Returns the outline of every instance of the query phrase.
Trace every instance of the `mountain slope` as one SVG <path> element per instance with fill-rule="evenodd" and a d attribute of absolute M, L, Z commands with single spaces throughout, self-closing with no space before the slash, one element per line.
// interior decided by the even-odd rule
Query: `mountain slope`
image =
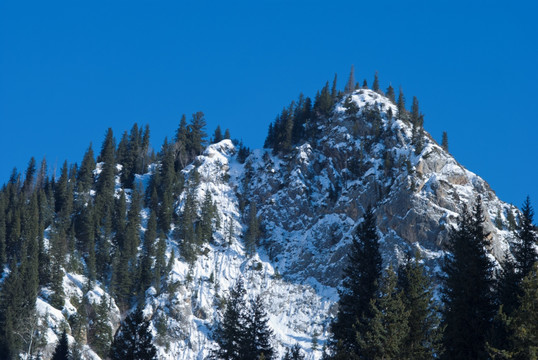
<path fill-rule="evenodd" d="M 464 168 L 422 129 L 413 127 L 406 114 L 397 115 L 397 107 L 383 95 L 364 88 L 344 97 L 335 107 L 332 115 L 314 124 L 314 134 L 289 152 L 277 154 L 268 149 L 254 150 L 243 164 L 237 160 L 237 148 L 229 139 L 211 145 L 182 171 L 187 187 L 174 202 L 174 211 L 181 216 L 190 188 L 194 189 L 197 202 L 202 203 L 207 192 L 211 194 L 219 220 L 210 243 L 202 245 L 201 253 L 191 265 L 181 255 L 182 238 L 174 225 L 166 237 L 166 260 L 170 265 L 164 290 L 152 288 L 146 290 L 145 315 L 151 319 L 160 359 L 203 359 L 213 348 L 212 332 L 223 311 L 224 300 L 236 279 L 243 278 L 250 300 L 260 293 L 264 297 L 270 325 L 275 331 L 274 344 L 281 356 L 285 348 L 297 343 L 308 353 L 308 359 L 319 359 L 338 297 L 337 291 L 353 229 L 369 205 L 373 205 L 376 214 L 385 262 L 399 262 L 409 251 L 420 250 L 432 274 L 438 273 L 450 230 L 463 205 L 481 195 L 492 256 L 500 261 L 503 257 L 511 236 L 505 225 L 501 230 L 494 225 L 500 213 L 500 221 L 507 225 L 507 217 L 518 210 L 499 200 L 484 180 Z M 86 279 L 79 274 L 67 273 L 64 277 L 64 291 L 69 299 L 63 309 L 52 309 L 44 292 L 38 300 L 38 309 L 48 328 L 47 340 L 49 353 L 57 340 L 54 330 L 79 310 L 84 298 L 96 303 L 109 299 L 110 325 L 117 328 L 121 314 L 111 294 L 107 295 L 99 282 L 92 290 L 85 288 Z M 263 233 L 253 257 L 246 256 L 244 238 L 247 230 L 247 214 L 255 202 Z M 150 167 L 150 173 L 136 176 L 136 182 L 147 186 L 149 177 L 161 165 L 155 164 Z M 142 209 L 142 232 L 147 226 L 149 209 Z M 88 346 L 82 348 L 85 358 L 99 358 Z M 321 344 L 314 351 L 312 342 Z M 117 182 L 116 193 L 122 191 Z"/>

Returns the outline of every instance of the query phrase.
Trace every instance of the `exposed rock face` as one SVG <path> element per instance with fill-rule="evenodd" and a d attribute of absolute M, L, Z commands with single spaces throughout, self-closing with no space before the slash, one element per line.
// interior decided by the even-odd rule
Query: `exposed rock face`
<path fill-rule="evenodd" d="M 251 173 L 243 195 L 249 199 L 255 199 L 265 229 L 264 244 L 275 263 L 286 276 L 298 281 L 313 277 L 323 284 L 336 286 L 340 279 L 343 262 L 354 226 L 369 204 L 375 208 L 379 229 L 384 239 L 385 260 L 393 260 L 414 246 L 423 249 L 428 259 L 433 260 L 442 255 L 449 237 L 449 232 L 464 204 L 473 204 L 477 196 L 481 196 L 486 216 L 486 228 L 491 237 L 492 253 L 497 259 L 502 259 L 508 233 L 495 227 L 492 222 L 500 212 L 501 216 L 514 209 L 499 200 L 484 180 L 465 169 L 426 133 L 422 134 L 423 150 L 418 154 L 412 140 L 413 126 L 407 121 L 392 117 L 388 113 L 397 114 L 397 109 L 388 99 L 370 90 L 360 90 L 351 95 L 360 110 L 355 114 L 346 114 L 343 100 L 331 118 L 319 125 L 319 135 L 310 142 L 298 147 L 290 154 L 284 157 L 274 156 L 265 151 L 257 151 L 248 159 L 247 166 Z"/>

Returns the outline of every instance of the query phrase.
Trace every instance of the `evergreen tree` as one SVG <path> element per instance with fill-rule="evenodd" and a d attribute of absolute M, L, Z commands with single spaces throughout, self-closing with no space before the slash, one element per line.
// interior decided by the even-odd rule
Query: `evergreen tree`
<path fill-rule="evenodd" d="M 213 230 L 213 221 L 215 217 L 215 208 L 210 191 L 206 189 L 204 200 L 202 204 L 201 211 L 201 219 L 200 223 L 198 227 L 198 236 L 201 242 L 209 242 L 212 240 Z"/>
<path fill-rule="evenodd" d="M 482 213 L 480 196 L 478 196 L 472 216 L 464 209 L 458 221 L 458 229 L 451 234 L 451 254 L 446 257 L 443 269 L 446 275 L 443 281 L 443 295 L 444 305 L 442 322 L 445 329 L 443 335 L 444 359 L 485 359 L 489 356 L 486 351 L 486 343 L 488 331 L 490 330 L 495 309 L 492 289 L 494 284 L 492 275 L 493 265 L 487 254 L 485 236 L 483 225 L 484 217 Z"/>
<path fill-rule="evenodd" d="M 104 358 L 108 352 L 112 341 L 112 329 L 109 322 L 109 308 L 108 299 L 105 295 L 98 304 L 93 304 L 93 311 L 90 315 L 88 338 L 88 343 L 95 352 L 102 358 Z"/>
<path fill-rule="evenodd" d="M 203 112 L 198 112 L 194 114 L 193 113 L 191 122 L 188 127 L 189 133 L 187 145 L 187 151 L 190 157 L 190 160 L 192 160 L 197 156 L 201 154 L 204 148 L 206 143 L 206 139 L 207 135 L 205 131 L 206 121 Z"/>
<path fill-rule="evenodd" d="M 109 356 L 113 360 L 157 360 L 157 351 L 155 347 L 152 343 L 153 339 L 151 332 L 149 328 L 150 324 L 148 320 L 145 319 L 141 308 L 139 306 L 135 311 L 130 314 L 123 322 L 112 343 Z"/>
<path fill-rule="evenodd" d="M 403 120 L 407 120 L 407 112 L 405 108 L 405 96 L 404 96 L 402 88 L 400 86 L 399 93 L 397 104 L 398 115 L 397 117 Z"/>
<path fill-rule="evenodd" d="M 372 309 L 372 316 L 371 320 L 362 322 L 356 326 L 357 336 L 357 340 L 360 350 L 360 358 L 372 360 L 405 359 L 402 355 L 406 346 L 405 340 L 409 332 L 409 310 L 406 310 L 402 292 L 397 289 L 397 277 L 391 266 L 387 271 L 382 280 L 379 297 L 371 300 L 370 305 Z M 411 357 L 408 359 L 415 359 Z"/>
<path fill-rule="evenodd" d="M 177 172 L 182 169 L 188 164 L 189 160 L 188 150 L 187 149 L 189 132 L 185 114 L 183 114 L 181 118 L 179 126 L 176 132 L 174 147 L 175 153 L 175 166 Z"/>
<path fill-rule="evenodd" d="M 509 350 L 507 358 L 520 360 L 527 359 L 538 359 L 538 263 L 535 263 L 521 283 L 522 293 L 518 300 L 520 305 L 512 317 L 507 320 L 509 329 L 511 330 L 511 336 L 510 341 L 513 348 Z"/>
<path fill-rule="evenodd" d="M 269 360 L 274 358 L 275 353 L 270 342 L 273 336 L 273 332 L 268 325 L 268 318 L 264 306 L 262 297 L 259 294 L 254 301 L 252 307 L 246 328 L 246 338 L 244 343 L 245 347 L 243 359 L 259 359 L 263 358 Z"/>
<path fill-rule="evenodd" d="M 442 139 L 442 143 L 441 145 L 444 150 L 448 152 L 449 151 L 448 136 L 446 131 L 443 131 Z"/>
<path fill-rule="evenodd" d="M 65 330 L 64 330 L 56 346 L 53 354 L 51 360 L 70 360 L 70 354 L 68 340 L 67 335 Z"/>
<path fill-rule="evenodd" d="M 352 93 L 355 87 L 354 70 L 354 65 L 352 65 L 351 68 L 348 80 L 346 84 L 344 92 L 347 94 Z"/>
<path fill-rule="evenodd" d="M 344 271 L 343 288 L 340 292 L 340 299 L 338 303 L 338 313 L 334 322 L 331 327 L 333 335 L 331 346 L 336 355 L 342 358 L 349 357 L 360 353 L 356 339 L 356 328 L 362 322 L 366 322 L 373 317 L 372 308 L 370 304 L 378 292 L 379 282 L 381 275 L 382 260 L 379 248 L 379 242 L 375 217 L 372 208 L 368 207 L 362 222 L 357 226 L 349 254 L 348 264 Z"/>
<path fill-rule="evenodd" d="M 409 331 L 404 341 L 405 345 L 402 349 L 401 355 L 401 359 L 407 359 L 422 360 L 433 359 L 435 355 L 440 353 L 440 334 L 439 325 L 440 321 L 436 306 L 433 299 L 433 285 L 420 261 L 420 255 L 418 252 L 414 259 L 409 259 L 400 268 L 398 273 L 399 279 L 399 287 L 402 292 L 404 303 L 409 314 L 408 321 Z"/>
<path fill-rule="evenodd" d="M 379 93 L 380 89 L 379 84 L 378 73 L 377 71 L 375 72 L 374 81 L 372 86 L 372 90 Z"/>
<path fill-rule="evenodd" d="M 290 348 L 287 348 L 283 360 L 304 360 L 305 358 L 304 354 L 301 351 L 301 347 L 297 344 L 296 344 Z"/>
<path fill-rule="evenodd" d="M 316 95 L 316 97 L 313 109 L 315 115 L 319 118 L 327 118 L 330 114 L 333 107 L 334 103 L 329 90 L 329 82 L 327 82 L 325 86 L 322 88 L 321 92 Z"/>
<path fill-rule="evenodd" d="M 394 103 L 396 103 L 396 100 L 395 93 L 394 89 L 390 83 L 389 86 L 387 89 L 386 93 L 386 97 Z"/>
<path fill-rule="evenodd" d="M 531 205 L 528 195 L 523 204 L 519 221 L 516 231 L 517 240 L 514 244 L 514 248 L 513 252 L 519 277 L 521 279 L 526 276 L 531 270 L 533 266 L 538 260 L 538 253 L 536 250 L 536 245 L 538 245 L 538 240 L 533 223 L 534 211 Z"/>
<path fill-rule="evenodd" d="M 245 312 L 246 305 L 245 300 L 245 291 L 242 279 L 238 279 L 230 292 L 223 318 L 214 333 L 215 339 L 218 345 L 218 349 L 214 350 L 211 356 L 215 359 L 230 360 L 247 360 L 243 351 L 245 347 L 245 328 L 247 324 L 247 318 Z"/>
<path fill-rule="evenodd" d="M 231 139 L 230 130 L 227 128 L 225 131 L 224 135 L 224 139 Z"/>
<path fill-rule="evenodd" d="M 223 138 L 222 132 L 219 124 L 215 130 L 211 143 L 217 143 L 224 139 Z"/>
<path fill-rule="evenodd" d="M 259 221 L 257 215 L 257 211 L 256 204 L 253 200 L 250 205 L 249 215 L 248 220 L 248 228 L 245 235 L 245 246 L 246 252 L 248 256 L 253 256 L 256 250 L 256 245 L 260 236 L 260 228 Z"/>

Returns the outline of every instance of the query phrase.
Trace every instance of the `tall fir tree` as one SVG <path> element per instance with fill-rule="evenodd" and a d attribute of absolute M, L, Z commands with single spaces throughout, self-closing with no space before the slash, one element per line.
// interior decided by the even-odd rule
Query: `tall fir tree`
<path fill-rule="evenodd" d="M 409 330 L 404 341 L 405 344 L 400 355 L 401 359 L 418 360 L 425 360 L 432 359 L 441 353 L 440 348 L 440 337 L 442 333 L 439 327 L 440 321 L 440 314 L 433 298 L 433 284 L 426 272 L 424 266 L 421 262 L 421 257 L 418 251 L 413 259 L 409 258 L 400 268 L 398 272 L 398 285 L 402 293 L 405 306 L 409 313 L 408 322 Z"/>
<path fill-rule="evenodd" d="M 260 228 L 259 221 L 257 215 L 257 209 L 256 204 L 253 200 L 250 204 L 248 220 L 248 226 L 247 230 L 245 234 L 245 246 L 246 252 L 248 256 L 253 256 L 256 250 L 257 243 L 260 236 Z"/>
<path fill-rule="evenodd" d="M 225 311 L 222 319 L 214 333 L 214 337 L 219 347 L 211 353 L 211 358 L 215 359 L 230 360 L 247 360 L 243 353 L 245 346 L 245 328 L 247 324 L 247 317 L 245 313 L 246 306 L 245 297 L 245 288 L 242 280 L 238 279 L 230 291 L 230 295 L 227 302 Z"/>
<path fill-rule="evenodd" d="M 360 359 L 376 360 L 405 359 L 402 355 L 407 345 L 405 341 L 409 332 L 409 315 L 410 311 L 406 309 L 402 293 L 397 287 L 397 277 L 392 267 L 388 268 L 382 279 L 378 298 L 371 299 L 370 304 L 373 316 L 368 321 L 364 321 L 356 325 L 356 333 Z"/>
<path fill-rule="evenodd" d="M 444 304 L 442 324 L 444 328 L 443 341 L 444 352 L 443 359 L 488 359 L 486 348 L 487 337 L 491 327 L 495 309 L 493 291 L 494 282 L 493 277 L 493 264 L 487 254 L 484 227 L 484 219 L 480 197 L 477 197 L 472 216 L 468 213 L 465 207 L 458 220 L 458 228 L 451 235 L 450 254 L 446 257 L 443 269 L 445 273 L 442 291 Z"/>
<path fill-rule="evenodd" d="M 382 269 L 382 260 L 379 248 L 379 239 L 377 232 L 376 219 L 371 205 L 366 211 L 363 220 L 356 228 L 349 254 L 348 264 L 344 271 L 344 277 L 341 290 L 339 291 L 340 297 L 338 304 L 338 312 L 334 322 L 331 326 L 332 333 L 331 346 L 333 352 L 340 358 L 352 357 L 360 354 L 360 349 L 357 343 L 356 329 L 362 322 L 367 322 L 373 317 L 372 308 L 370 304 L 378 292 Z"/>
<path fill-rule="evenodd" d="M 378 75 L 378 73 L 376 70 L 373 83 L 372 88 L 372 90 L 379 93 L 380 91 Z"/>
<path fill-rule="evenodd" d="M 442 137 L 442 141 L 441 145 L 444 150 L 448 152 L 449 150 L 448 136 L 446 131 L 443 131 Z"/>
<path fill-rule="evenodd" d="M 150 327 L 150 321 L 145 319 L 141 308 L 139 307 L 125 319 L 113 340 L 111 347 L 109 356 L 111 360 L 157 360 L 157 351 L 155 347 L 152 343 L 153 339 Z"/>
<path fill-rule="evenodd" d="M 354 68 L 354 65 L 351 65 L 351 68 L 348 80 L 346 84 L 344 92 L 347 94 L 352 93 L 355 88 Z"/>
<path fill-rule="evenodd" d="M 53 354 L 51 360 L 70 360 L 71 354 L 69 348 L 68 339 L 65 329 L 62 333 L 61 337 L 60 337 L 56 346 Z"/>
<path fill-rule="evenodd" d="M 390 83 L 388 89 L 387 87 L 386 96 L 387 98 L 394 103 L 396 103 L 396 98 L 394 89 Z"/>
<path fill-rule="evenodd" d="M 258 295 L 253 302 L 246 328 L 246 338 L 244 342 L 245 347 L 244 352 L 244 359 L 254 359 L 258 360 L 263 359 L 269 360 L 274 358 L 275 352 L 271 344 L 271 340 L 274 334 L 268 324 L 268 318 L 265 310 L 263 298 L 259 295 Z"/>
<path fill-rule="evenodd" d="M 538 237 L 533 223 L 534 211 L 531 205 L 530 198 L 527 196 L 521 209 L 521 213 L 516 231 L 517 240 L 514 244 L 514 248 L 513 252 L 519 277 L 521 279 L 527 275 L 538 260 L 538 254 L 536 247 L 538 244 Z"/>

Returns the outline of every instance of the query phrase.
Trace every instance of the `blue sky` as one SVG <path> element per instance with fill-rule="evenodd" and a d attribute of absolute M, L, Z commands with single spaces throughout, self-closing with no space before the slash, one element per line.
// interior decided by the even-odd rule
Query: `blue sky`
<path fill-rule="evenodd" d="M 538 116 L 536 112 L 538 69 L 538 6 L 536 1 L 489 2 L 475 1 L 382 1 L 227 1 L 72 1 L 36 2 L 7 0 L 0 3 L 0 183 L 7 181 L 14 165 L 23 172 L 31 156 L 47 159 L 51 167 L 64 161 L 80 162 L 89 142 L 98 151 L 107 128 L 112 127 L 117 137 L 135 123 L 150 124 L 153 146 L 158 148 L 165 136 L 172 137 L 182 113 L 205 112 L 210 133 L 219 124 L 253 148 L 261 147 L 269 124 L 281 109 L 302 92 L 310 97 L 338 72 L 340 88 L 344 87 L 350 66 L 354 64 L 357 81 L 366 78 L 371 85 L 375 71 L 379 71 L 381 86 L 402 86 L 409 103 L 413 95 L 417 96 L 425 116 L 425 128 L 439 141 L 443 131 L 448 131 L 450 150 L 461 163 L 484 178 L 503 200 L 520 205 L 527 194 L 537 203 L 538 151 Z"/>

